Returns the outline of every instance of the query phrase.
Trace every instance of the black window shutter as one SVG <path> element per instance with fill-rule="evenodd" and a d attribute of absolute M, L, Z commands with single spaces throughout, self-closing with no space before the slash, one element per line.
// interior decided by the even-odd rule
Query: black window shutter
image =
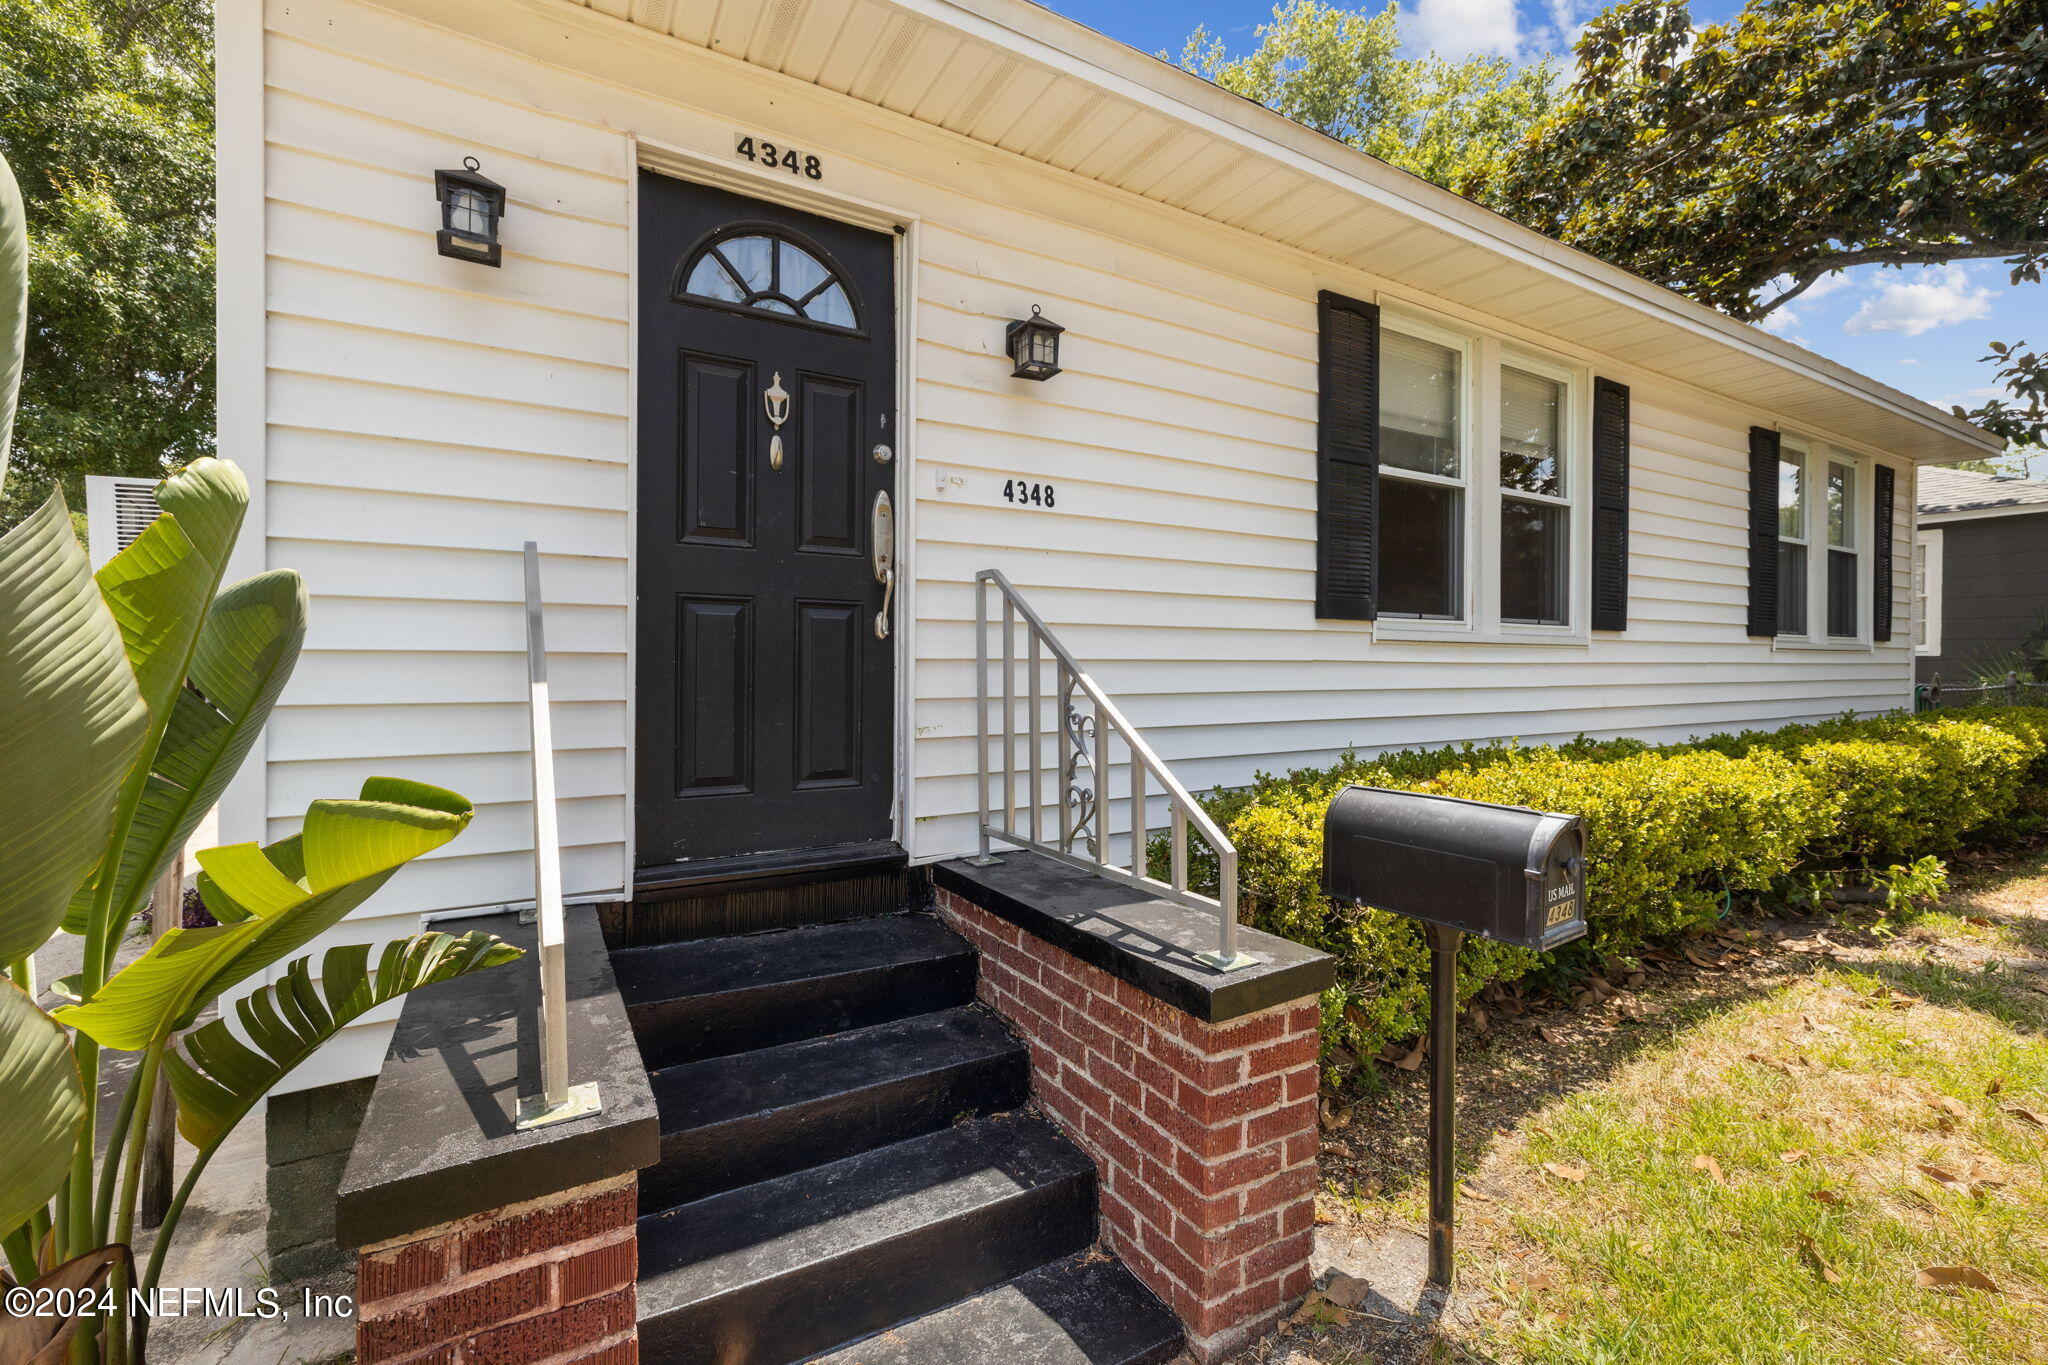
<path fill-rule="evenodd" d="M 1629 591 L 1630 392 L 1627 386 L 1605 378 L 1595 378 L 1593 396 L 1592 629 L 1618 631 L 1626 629 Z"/>
<path fill-rule="evenodd" d="M 1875 473 L 1873 560 L 1873 640 L 1880 643 L 1890 642 L 1893 631 L 1893 562 L 1896 471 L 1889 466 L 1879 465 Z"/>
<path fill-rule="evenodd" d="M 1747 633 L 1752 636 L 1774 637 L 1777 633 L 1778 563 L 1778 471 L 1781 439 L 1776 431 L 1760 427 L 1750 428 L 1749 545 L 1749 592 Z"/>
<path fill-rule="evenodd" d="M 1376 535 L 1378 527 L 1379 309 L 1375 306 L 1323 290 L 1318 297 L 1319 339 L 1317 617 L 1328 619 L 1374 620 L 1377 609 Z"/>

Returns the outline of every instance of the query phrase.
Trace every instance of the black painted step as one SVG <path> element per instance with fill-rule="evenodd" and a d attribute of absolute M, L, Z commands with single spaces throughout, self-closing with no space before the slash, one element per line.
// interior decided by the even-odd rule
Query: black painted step
<path fill-rule="evenodd" d="M 927 914 L 898 914 L 840 924 L 620 950 L 612 954 L 612 966 L 648 1068 L 652 1069 L 865 1026 L 973 1002 L 977 959 L 967 942 Z"/>
<path fill-rule="evenodd" d="M 1095 1171 L 1088 1158 L 1046 1122 L 1021 1114 L 975 1120 L 640 1218 L 639 1310 L 641 1358 L 670 1365 L 784 1365 L 954 1302 L 1087 1247 L 1095 1237 Z"/>
<path fill-rule="evenodd" d="M 1183 1330 L 1172 1312 L 1118 1261 L 1092 1249 L 1038 1267 L 1003 1284 L 814 1359 L 809 1365 L 938 1365 L 942 1362 L 988 1362 L 992 1365 L 1159 1365 L 1176 1357 L 1184 1346 Z"/>
<path fill-rule="evenodd" d="M 662 1161 L 640 1175 L 641 1210 L 653 1211 L 943 1128 L 959 1115 L 1017 1108 L 1029 1094 L 1028 1051 L 993 1014 L 965 1006 L 735 1055 L 680 1064 L 654 1072 L 650 1076 L 662 1124 Z"/>

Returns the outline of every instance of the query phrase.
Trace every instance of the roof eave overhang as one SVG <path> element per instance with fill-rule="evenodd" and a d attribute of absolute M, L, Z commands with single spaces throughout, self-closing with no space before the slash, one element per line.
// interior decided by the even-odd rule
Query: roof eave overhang
<path fill-rule="evenodd" d="M 1507 267 L 1653 326 L 1675 347 L 1642 367 L 1684 381 L 1709 362 L 1749 367 L 1752 376 L 1790 376 L 1816 403 L 1847 403 L 1851 421 L 1818 424 L 1900 458 L 1931 464 L 1976 458 L 2005 449 L 2003 440 L 1910 395 L 1533 230 L 1028 0 L 861 0 L 865 16 L 874 5 L 893 12 L 904 28 L 916 24 L 1055 78 L 1078 82 L 1090 92 L 1213 141 L 1216 146 L 1302 178 L 1303 184 L 1348 197 L 1368 211 L 1392 216 L 1462 249 L 1476 249 Z M 728 0 L 717 12 L 727 33 L 788 31 L 798 15 L 818 21 L 817 9 L 847 0 Z M 1375 275 L 1372 262 L 1270 230 L 1240 215 L 1226 224 Z M 624 22 L 668 32 L 645 16 L 658 12 L 674 28 L 671 5 L 617 4 Z M 806 79 L 756 60 L 743 42 L 694 44 L 797 80 Z M 1496 310 L 1494 314 L 1596 352 L 1599 345 L 1543 325 L 1543 319 Z M 870 22 L 839 25 L 832 42 L 873 44 L 884 36 Z M 818 79 L 806 82 L 901 111 L 905 103 L 879 90 L 853 90 Z M 1760 405 L 1795 426 L 1802 405 L 1781 399 Z M 614 2 L 571 11 L 603 24 Z M 901 115 L 959 133 L 922 109 Z M 1728 379 L 1717 391 L 1745 391 L 1747 383 Z M 1641 364 L 1635 356 L 1608 350 L 1618 360 Z M 997 137 L 980 136 L 983 145 L 1002 146 Z M 580 0 L 556 0 L 558 13 Z M 875 61 L 849 64 L 873 73 Z M 1179 208 L 1154 193 L 1143 196 Z"/>

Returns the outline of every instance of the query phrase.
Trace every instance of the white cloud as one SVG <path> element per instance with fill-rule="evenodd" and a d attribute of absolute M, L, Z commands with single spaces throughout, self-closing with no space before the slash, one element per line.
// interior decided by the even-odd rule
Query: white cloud
<path fill-rule="evenodd" d="M 1910 357 L 1901 357 L 1898 363 L 1903 366 L 1921 367 L 1922 363 L 1919 359 Z"/>
<path fill-rule="evenodd" d="M 1843 325 L 1849 335 L 1895 332 L 1915 337 L 1933 328 L 1989 316 L 1995 291 L 1975 285 L 1964 266 L 1954 264 L 1924 268 L 1904 282 L 1885 282 Z"/>
<path fill-rule="evenodd" d="M 1829 296 L 1853 285 L 1855 281 L 1849 274 L 1838 272 L 1818 278 L 1797 296 L 1801 306 Z M 1767 282 L 1760 291 L 1763 299 L 1767 301 L 1780 295 L 1792 288 L 1795 282 L 1790 275 L 1780 275 Z M 1761 324 L 1768 330 L 1772 330 L 1767 323 Z"/>
<path fill-rule="evenodd" d="M 1525 43 L 1518 19 L 1516 0 L 1415 0 L 1404 25 L 1407 44 L 1415 49 L 1437 51 L 1454 56 L 1470 53 L 1489 53 L 1519 58 Z"/>
<path fill-rule="evenodd" d="M 1761 329 L 1772 334 L 1790 339 L 1799 340 L 1795 330 L 1802 324 L 1802 315 L 1800 311 L 1788 305 L 1780 308 L 1767 315 L 1756 324 Z"/>

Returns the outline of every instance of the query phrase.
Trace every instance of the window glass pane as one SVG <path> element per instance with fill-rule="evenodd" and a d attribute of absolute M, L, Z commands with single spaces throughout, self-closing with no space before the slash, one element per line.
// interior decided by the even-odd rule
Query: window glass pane
<path fill-rule="evenodd" d="M 1805 538 L 1804 487 L 1804 456 L 1797 453 L 1781 458 L 1779 473 L 1779 536 L 1802 540 Z"/>
<path fill-rule="evenodd" d="M 1391 331 L 1381 332 L 1380 412 L 1382 465 L 1451 477 L 1461 477 L 1458 422 L 1459 354 L 1451 349 Z"/>
<path fill-rule="evenodd" d="M 1858 557 L 1853 551 L 1829 550 L 1827 566 L 1827 632 L 1829 636 L 1839 638 L 1855 638 L 1858 634 L 1858 581 L 1860 576 L 1856 572 Z"/>
<path fill-rule="evenodd" d="M 1459 574 L 1463 493 L 1455 488 L 1388 477 L 1381 482 L 1380 610 L 1382 615 L 1454 619 L 1461 615 Z"/>
<path fill-rule="evenodd" d="M 1853 468 L 1831 461 L 1828 467 L 1827 505 L 1828 527 L 1828 542 L 1831 546 L 1854 547 L 1854 473 Z"/>
<path fill-rule="evenodd" d="M 842 287 L 835 282 L 812 299 L 806 306 L 806 315 L 817 321 L 850 328 L 855 326 L 855 319 L 848 299 Z"/>
<path fill-rule="evenodd" d="M 1516 623 L 1565 624 L 1568 571 L 1567 508 L 1557 505 L 1504 497 L 1501 509 L 1501 612 L 1503 620 Z"/>
<path fill-rule="evenodd" d="M 797 310 L 785 301 L 777 298 L 761 298 L 756 301 L 753 306 L 761 310 L 788 315 L 796 315 Z"/>
<path fill-rule="evenodd" d="M 724 256 L 750 291 L 764 291 L 772 288 L 772 241 L 764 236 L 747 236 L 729 239 L 719 244 L 716 249 Z"/>
<path fill-rule="evenodd" d="M 1785 635 L 1807 635 L 1807 608 L 1806 547 L 1781 541 L 1778 548 L 1778 632 Z"/>
<path fill-rule="evenodd" d="M 1563 387 L 1557 382 L 1504 366 L 1501 371 L 1501 484 L 1504 489 L 1563 497 L 1565 490 L 1560 459 L 1560 428 Z"/>
<path fill-rule="evenodd" d="M 714 255 L 707 254 L 700 258 L 692 270 L 685 286 L 688 293 L 701 297 L 736 303 L 744 302 L 745 292 Z"/>
<path fill-rule="evenodd" d="M 776 243 L 780 269 L 779 289 L 784 295 L 800 301 L 828 277 L 830 273 L 823 264 L 800 247 L 786 241 Z"/>

